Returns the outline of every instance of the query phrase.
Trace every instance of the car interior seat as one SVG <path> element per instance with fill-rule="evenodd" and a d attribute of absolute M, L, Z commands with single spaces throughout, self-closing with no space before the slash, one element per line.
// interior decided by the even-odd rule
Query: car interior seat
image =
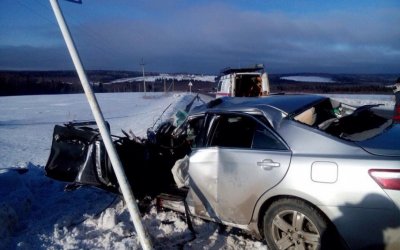
<path fill-rule="evenodd" d="M 305 111 L 294 117 L 294 121 L 295 120 L 308 125 L 311 126 L 312 126 L 315 124 L 316 118 L 317 114 L 316 116 L 315 108 L 313 106 Z"/>

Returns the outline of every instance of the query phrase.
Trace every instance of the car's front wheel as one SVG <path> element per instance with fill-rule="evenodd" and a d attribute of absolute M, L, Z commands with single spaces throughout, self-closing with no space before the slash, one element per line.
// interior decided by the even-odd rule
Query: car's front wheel
<path fill-rule="evenodd" d="M 265 239 L 268 245 L 272 249 L 277 249 L 281 250 L 286 249 L 295 250 L 306 249 L 320 249 L 323 245 L 323 249 L 332 247 L 331 240 L 333 236 L 332 231 L 328 226 L 328 222 L 322 215 L 320 212 L 302 200 L 292 199 L 281 199 L 272 203 L 268 210 L 266 212 L 263 219 L 263 230 Z M 325 241 L 329 241 L 329 243 L 325 243 Z"/>

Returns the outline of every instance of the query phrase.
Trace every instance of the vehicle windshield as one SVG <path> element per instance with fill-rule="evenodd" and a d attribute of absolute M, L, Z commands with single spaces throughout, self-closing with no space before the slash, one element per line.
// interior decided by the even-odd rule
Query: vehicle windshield
<path fill-rule="evenodd" d="M 327 98 L 294 116 L 294 120 L 321 130 L 337 137 L 352 141 L 363 141 L 380 134 L 392 124 L 392 120 L 377 113 L 373 108 L 380 106 L 378 105 L 367 105 L 356 107 L 345 104 L 332 99 Z"/>

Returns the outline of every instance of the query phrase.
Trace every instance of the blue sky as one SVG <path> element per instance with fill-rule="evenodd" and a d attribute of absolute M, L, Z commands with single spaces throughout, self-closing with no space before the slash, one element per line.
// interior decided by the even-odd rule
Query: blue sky
<path fill-rule="evenodd" d="M 58 0 L 63 11 L 86 69 L 130 70 L 139 71 L 141 58 L 146 62 L 146 70 L 161 72 L 218 73 L 220 69 L 229 66 L 244 66 L 256 63 L 264 63 L 269 73 L 293 73 L 302 72 L 325 73 L 400 73 L 400 1 L 340 0 L 330 1 L 262 0 L 222 0 L 206 1 L 160 0 L 156 1 L 146 0 L 84 0 L 82 5 Z M 65 70 L 74 69 L 63 40 L 48 0 L 1 0 L 0 5 L 0 70 Z"/>

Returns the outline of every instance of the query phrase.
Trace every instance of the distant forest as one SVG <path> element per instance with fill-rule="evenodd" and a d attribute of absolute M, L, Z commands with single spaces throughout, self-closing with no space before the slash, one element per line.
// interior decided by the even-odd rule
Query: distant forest
<path fill-rule="evenodd" d="M 23 95 L 54 94 L 61 94 L 84 93 L 78 77 L 75 71 L 0 71 L 0 96 Z M 142 76 L 142 72 L 114 71 L 87 71 L 87 75 L 93 90 L 98 93 L 115 92 L 144 92 L 143 82 L 134 81 L 118 83 L 106 84 L 118 79 L 138 77 Z M 170 91 L 189 91 L 188 80 L 181 81 L 169 79 L 165 81 L 159 80 L 155 82 L 146 82 L 146 92 L 161 92 L 165 90 Z M 208 82 L 196 81 L 191 91 L 206 93 L 212 91 L 215 84 L 214 82 Z M 158 75 L 158 73 L 147 72 L 146 76 Z"/>
<path fill-rule="evenodd" d="M 311 75 L 331 78 L 335 83 L 317 83 L 296 82 L 280 78 L 289 74 L 269 74 L 271 92 L 275 93 L 279 92 L 292 93 L 346 93 L 369 94 L 392 94 L 391 88 L 386 87 L 393 84 L 398 76 L 382 74 L 375 75 L 325 74 L 291 74 L 289 76 L 298 75 Z M 84 93 L 78 77 L 75 71 L 0 71 L 0 96 L 21 95 L 58 94 Z M 143 82 L 129 82 L 106 84 L 114 80 L 141 76 L 142 72 L 120 71 L 88 71 L 87 75 L 94 91 L 98 93 L 113 92 L 143 92 Z M 188 80 L 178 81 L 174 80 L 163 81 L 159 80 L 155 82 L 146 82 L 146 91 L 150 92 L 170 91 L 189 91 Z M 215 91 L 216 83 L 195 81 L 193 84 L 192 91 L 206 94 Z M 156 73 L 148 73 L 145 75 L 159 75 Z"/>

